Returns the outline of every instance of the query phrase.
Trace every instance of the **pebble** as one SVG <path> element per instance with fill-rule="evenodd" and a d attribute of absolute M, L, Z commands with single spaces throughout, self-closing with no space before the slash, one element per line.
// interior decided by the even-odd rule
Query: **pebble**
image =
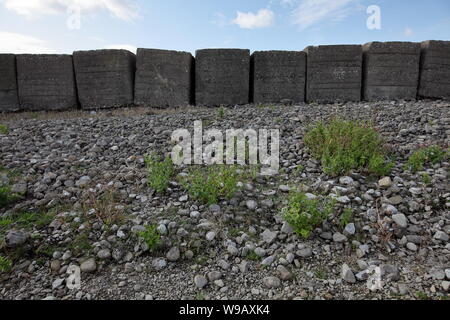
<path fill-rule="evenodd" d="M 356 279 L 354 274 L 353 272 L 347 264 L 343 264 L 342 269 L 341 276 L 343 280 L 351 284 L 356 283 Z"/>
<path fill-rule="evenodd" d="M 401 228 L 407 228 L 408 224 L 408 221 L 405 215 L 403 214 L 396 214 L 392 216 L 393 221 Z"/>
<path fill-rule="evenodd" d="M 179 260 L 180 258 L 180 251 L 178 247 L 173 247 L 167 252 L 166 256 L 167 260 L 171 262 L 175 262 Z"/>
<path fill-rule="evenodd" d="M 80 268 L 82 272 L 90 273 L 94 272 L 97 268 L 97 266 L 95 260 L 96 259 L 91 258 L 81 263 Z"/>
<path fill-rule="evenodd" d="M 263 280 L 263 285 L 270 289 L 271 288 L 279 288 L 281 285 L 281 281 L 279 278 L 272 276 L 268 277 L 265 277 Z"/>
<path fill-rule="evenodd" d="M 207 285 L 208 281 L 206 277 L 202 275 L 196 275 L 194 278 L 194 282 L 196 287 L 200 289 L 204 288 Z"/>

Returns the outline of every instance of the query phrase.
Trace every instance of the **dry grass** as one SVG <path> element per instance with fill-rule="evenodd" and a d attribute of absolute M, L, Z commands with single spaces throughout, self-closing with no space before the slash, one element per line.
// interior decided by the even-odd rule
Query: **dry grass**
<path fill-rule="evenodd" d="M 135 117 L 149 115 L 156 115 L 173 114 L 191 112 L 195 112 L 203 110 L 207 110 L 207 108 L 202 108 L 191 106 L 185 106 L 187 107 L 171 108 L 167 108 L 163 109 L 146 107 L 140 107 L 108 109 L 95 110 L 95 112 L 84 110 L 56 111 L 23 112 L 13 113 L 0 113 L 0 122 L 11 122 L 27 120 L 56 120 L 75 119 L 98 118 L 123 117 Z"/>

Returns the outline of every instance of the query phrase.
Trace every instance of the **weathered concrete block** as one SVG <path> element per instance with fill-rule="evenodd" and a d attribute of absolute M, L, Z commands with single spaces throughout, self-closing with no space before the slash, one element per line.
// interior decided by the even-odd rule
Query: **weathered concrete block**
<path fill-rule="evenodd" d="M 250 59 L 250 51 L 241 49 L 205 49 L 196 51 L 196 103 L 199 105 L 206 105 L 211 106 L 224 105 L 247 104 L 249 100 Z"/>
<path fill-rule="evenodd" d="M 362 71 L 362 47 L 358 45 L 328 45 L 326 46 L 312 46 L 308 47 L 304 50 L 307 54 L 307 81 L 306 98 L 308 102 L 319 102 L 323 103 L 353 101 L 361 101 Z"/>
<path fill-rule="evenodd" d="M 284 99 L 288 99 L 294 102 L 305 102 L 306 68 L 306 53 L 295 51 L 258 51 L 253 53 L 251 59 L 253 95 L 253 102 L 258 103 L 274 103 L 282 101 Z"/>
<path fill-rule="evenodd" d="M 190 53 L 164 50 L 150 49 L 138 49 L 137 54 L 136 69 L 135 92 L 134 101 L 136 105 L 141 105 L 157 107 L 173 107 L 189 105 L 193 100 L 193 76 L 194 58 Z"/>
<path fill-rule="evenodd" d="M 422 54 L 421 59 L 421 68 L 419 90 L 419 96 L 427 98 L 437 98 L 450 99 L 450 41 L 426 41 L 421 43 L 421 50 Z"/>
<path fill-rule="evenodd" d="M 17 65 L 18 92 L 21 109 L 28 111 L 59 110 L 65 110 L 74 109 L 78 107 L 72 57 L 71 55 L 39 54 L 22 54 L 16 56 Z"/>
<path fill-rule="evenodd" d="M 11 54 L 0 54 L 0 112 L 7 112 L 18 111 L 20 108 L 18 97 L 17 83 L 16 68 L 16 59 L 15 55 Z"/>
<path fill-rule="evenodd" d="M 118 107 L 129 105 L 134 103 L 134 88 L 135 68 L 136 58 L 134 54 L 126 50 L 108 49 L 110 50 L 74 51 L 74 63 L 77 85 L 79 101 L 83 109 L 92 109 Z"/>
<path fill-rule="evenodd" d="M 404 42 L 373 42 L 363 45 L 363 55 L 364 59 L 363 66 L 363 85 L 364 99 L 368 101 L 385 100 L 412 100 L 416 99 L 419 76 L 420 48 L 420 43 Z"/>

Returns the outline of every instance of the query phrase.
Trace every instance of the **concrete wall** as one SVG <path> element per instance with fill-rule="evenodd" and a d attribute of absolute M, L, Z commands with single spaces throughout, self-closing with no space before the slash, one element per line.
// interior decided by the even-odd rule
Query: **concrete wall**
<path fill-rule="evenodd" d="M 330 46 L 311 46 L 306 48 L 307 58 L 307 83 L 306 98 L 308 102 L 318 102 L 325 103 L 334 102 L 357 101 L 361 101 L 362 63 L 362 48 L 358 45 L 332 45 Z"/>
<path fill-rule="evenodd" d="M 125 50 L 115 50 L 110 50 L 76 51 L 73 56 L 78 92 L 79 101 L 83 109 L 92 109 L 118 107 L 130 105 L 134 104 L 134 88 L 135 68 L 136 58 L 134 54 Z"/>
<path fill-rule="evenodd" d="M 44 54 L 40 55 L 25 54 L 16 56 L 17 70 L 18 93 L 21 109 L 27 111 L 54 110 L 68 110 L 76 108 L 78 106 L 73 66 L 72 55 L 66 55 Z"/>
<path fill-rule="evenodd" d="M 426 41 L 421 44 L 421 73 L 419 89 L 419 96 L 427 98 L 445 98 L 450 99 L 450 41 Z"/>
<path fill-rule="evenodd" d="M 138 49 L 137 54 L 134 103 L 137 105 L 157 107 L 169 107 L 186 106 L 193 102 L 192 96 L 194 79 L 193 77 L 194 59 L 190 53 L 173 51 L 150 49 Z"/>
<path fill-rule="evenodd" d="M 18 111 L 20 108 L 18 97 L 17 83 L 16 68 L 16 59 L 15 55 L 11 54 L 0 54 L 0 112 L 5 112 Z"/>
<path fill-rule="evenodd" d="M 416 99 L 419 80 L 420 44 L 409 42 L 373 42 L 363 45 L 364 64 L 364 74 L 363 78 L 364 84 L 364 100 L 370 101 L 385 100 L 412 100 Z"/>
<path fill-rule="evenodd" d="M 197 50 L 196 55 L 195 82 L 196 82 L 195 99 L 197 105 L 206 105 L 210 106 L 247 104 L 249 101 L 250 60 L 250 51 L 238 49 L 207 49 L 203 50 Z"/>
<path fill-rule="evenodd" d="M 153 49 L 138 49 L 137 57 L 127 50 L 109 50 L 77 51 L 72 55 L 22 55 L 0 54 L 0 112 L 25 111 L 66 110 L 79 108 L 92 109 L 139 105 L 157 107 L 175 107 L 193 104 L 210 106 L 225 105 L 241 105 L 249 103 L 277 103 L 286 100 L 298 103 L 305 101 L 327 103 L 367 100 L 412 100 L 419 97 L 426 98 L 450 99 L 450 41 L 426 41 L 421 44 L 408 42 L 374 42 L 363 45 L 308 46 L 304 51 L 257 51 L 250 56 L 250 51 L 242 49 L 206 49 L 197 51 L 195 60 L 191 53 Z"/>
<path fill-rule="evenodd" d="M 275 103 L 287 99 L 296 102 L 305 102 L 306 70 L 306 53 L 295 51 L 257 51 L 251 55 L 251 71 L 252 76 L 251 80 L 252 86 L 252 102 L 257 103 Z"/>

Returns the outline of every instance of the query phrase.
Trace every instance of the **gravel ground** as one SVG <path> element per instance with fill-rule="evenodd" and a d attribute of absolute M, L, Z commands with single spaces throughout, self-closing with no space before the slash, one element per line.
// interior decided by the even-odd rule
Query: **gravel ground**
<path fill-rule="evenodd" d="M 449 162 L 444 162 L 426 167 L 429 181 L 424 181 L 423 172 L 413 173 L 403 168 L 409 156 L 418 147 L 435 144 L 448 145 L 450 132 L 450 103 L 445 101 L 389 102 L 285 106 L 242 106 L 223 110 L 202 108 L 162 112 L 143 109 L 139 112 L 122 113 L 110 111 L 21 115 L 1 115 L 0 123 L 8 125 L 9 133 L 0 137 L 0 164 L 14 175 L 0 174 L 1 181 L 10 179 L 14 191 L 24 195 L 16 204 L 0 210 L 0 217 L 16 212 L 51 212 L 55 215 L 48 222 L 22 229 L 4 230 L 0 244 L 0 255 L 15 256 L 11 272 L 0 274 L 0 299 L 353 299 L 448 299 L 450 283 L 450 193 L 448 180 Z M 170 135 L 177 128 L 192 129 L 194 120 L 203 120 L 204 129 L 253 128 L 280 129 L 280 173 L 272 177 L 257 176 L 243 182 L 242 188 L 232 199 L 209 206 L 192 199 L 174 178 L 166 194 L 158 194 L 149 188 L 143 156 L 152 151 L 167 153 L 171 151 Z M 320 163 L 309 155 L 302 140 L 306 128 L 313 122 L 337 115 L 344 118 L 372 120 L 396 162 L 389 177 L 382 179 L 354 172 L 344 177 L 330 177 L 322 173 Z M 354 214 L 350 224 L 342 228 L 334 214 L 307 240 L 296 236 L 280 216 L 291 188 L 299 188 L 308 193 L 338 198 L 338 209 L 351 208 Z M 152 253 L 136 234 L 149 224 L 156 224 L 164 242 L 160 250 Z M 70 265 L 81 266 L 81 289 L 69 290 L 66 286 L 67 270 Z M 382 286 L 375 291 L 367 287 L 367 278 L 374 267 L 379 267 Z M 114 196 L 105 201 L 98 201 L 106 189 Z M 109 222 L 101 214 L 118 219 Z M 181 167 L 177 173 L 185 173 L 188 167 Z"/>

